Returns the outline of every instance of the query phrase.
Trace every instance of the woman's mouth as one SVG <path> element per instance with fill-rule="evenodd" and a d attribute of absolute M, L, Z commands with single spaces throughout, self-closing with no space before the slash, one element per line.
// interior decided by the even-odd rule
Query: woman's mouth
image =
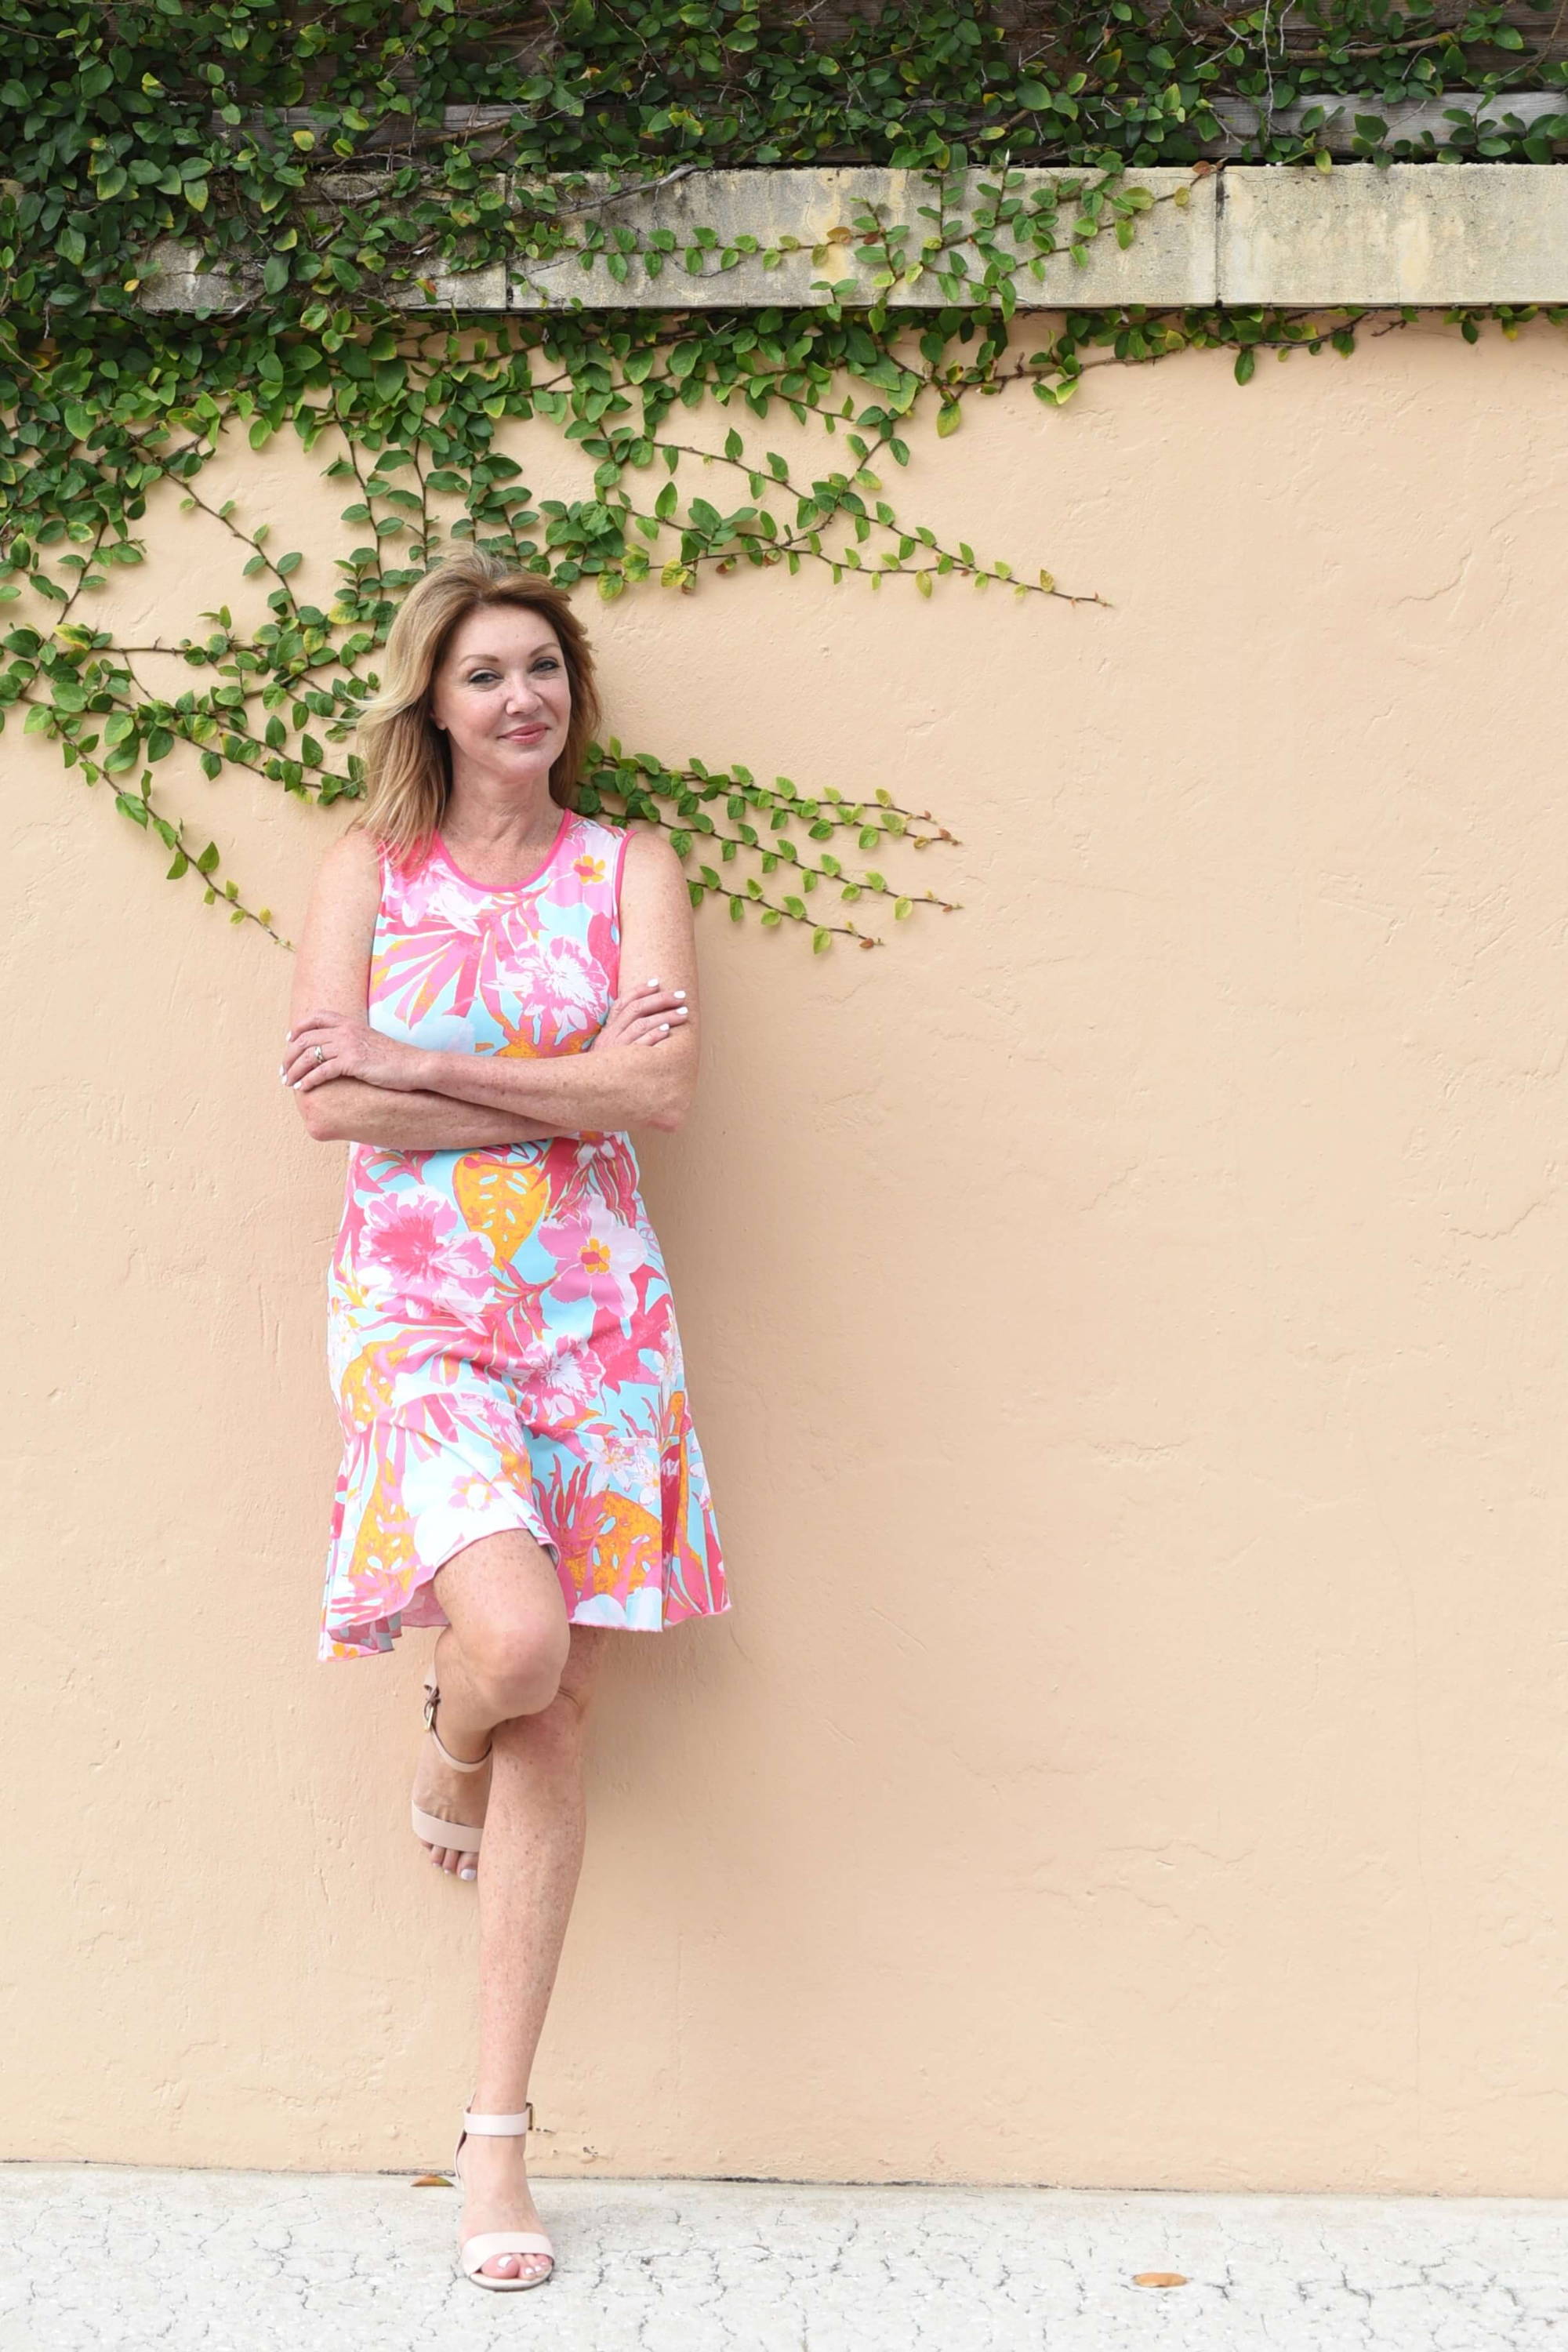
<path fill-rule="evenodd" d="M 542 725 L 533 727 L 514 729 L 504 732 L 501 740 L 510 740 L 530 741 L 539 739 L 549 730 Z"/>

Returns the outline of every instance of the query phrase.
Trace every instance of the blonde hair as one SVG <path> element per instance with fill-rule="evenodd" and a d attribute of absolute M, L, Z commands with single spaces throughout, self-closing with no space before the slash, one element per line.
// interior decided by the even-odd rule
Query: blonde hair
<path fill-rule="evenodd" d="M 587 636 L 562 589 L 472 548 L 453 552 L 435 565 L 405 596 L 385 642 L 381 688 L 360 712 L 356 737 L 363 764 L 364 798 L 353 822 L 383 844 L 395 863 L 404 863 L 427 845 L 438 830 L 451 791 L 448 740 L 430 716 L 433 683 L 455 630 L 469 614 L 488 606 L 508 606 L 533 611 L 550 623 L 559 641 L 570 686 L 571 709 L 566 740 L 549 774 L 550 796 L 563 808 L 572 808 L 586 750 L 599 724 L 599 702 Z"/>

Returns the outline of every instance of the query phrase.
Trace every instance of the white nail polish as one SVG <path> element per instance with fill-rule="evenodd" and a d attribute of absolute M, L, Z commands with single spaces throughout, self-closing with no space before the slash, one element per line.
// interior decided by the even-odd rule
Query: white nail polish
<path fill-rule="evenodd" d="M 677 989 L 673 992 L 678 999 L 684 999 L 686 992 L 683 989 Z"/>
<path fill-rule="evenodd" d="M 458 1873 L 461 1878 L 468 1881 L 474 1881 L 478 1877 L 475 1870 L 468 1868 L 465 1868 Z"/>

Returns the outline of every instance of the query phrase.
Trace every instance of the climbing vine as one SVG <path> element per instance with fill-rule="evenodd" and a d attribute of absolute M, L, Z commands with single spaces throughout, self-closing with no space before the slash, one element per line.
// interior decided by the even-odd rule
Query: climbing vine
<path fill-rule="evenodd" d="M 727 0 L 520 7 L 511 0 L 0 0 L 8 178 L 0 182 L 0 600 L 11 607 L 0 700 L 169 853 L 168 870 L 278 939 L 274 923 L 165 803 L 163 762 L 248 771 L 289 796 L 327 805 L 361 789 L 349 739 L 400 594 L 453 541 L 467 540 L 609 600 L 651 582 L 683 593 L 745 565 L 932 588 L 952 577 L 1046 602 L 1099 600 L 1004 555 L 948 541 L 906 511 L 893 487 L 923 418 L 946 436 L 973 399 L 1020 392 L 1060 404 L 1090 368 L 1226 344 L 1244 383 L 1262 352 L 1353 350 L 1363 313 L 1076 310 L 1020 350 L 1012 326 L 1019 273 L 1131 237 L 1154 200 L 1128 170 L 1177 163 L 1189 176 L 1157 201 L 1180 204 L 1220 154 L 1331 167 L 1321 99 L 1357 94 L 1352 152 L 1371 160 L 1555 159 L 1568 152 L 1568 69 L 1562 8 L 1344 0 L 1231 11 L 1123 1 L 1055 9 L 947 0 L 824 19 Z M 677 766 L 612 740 L 595 748 L 580 804 L 667 827 L 697 902 L 873 946 L 857 913 L 951 905 L 888 877 L 889 847 L 952 841 L 938 818 L 839 783 L 806 789 L 689 755 Z M 865 205 L 813 255 L 820 308 L 683 311 L 681 282 L 785 262 L 795 241 L 627 226 L 614 194 L 715 167 L 881 162 L 924 175 L 920 232 Z M 175 640 L 122 644 L 93 614 L 116 569 L 145 562 L 150 509 L 173 499 L 231 538 L 240 575 L 262 583 L 268 620 L 243 625 L 225 604 Z M 284 432 L 322 453 L 348 536 L 330 588 L 302 574 L 303 554 L 204 480 L 220 445 L 242 433 L 255 450 Z M 632 268 L 669 278 L 671 310 L 442 315 L 442 281 L 498 265 L 521 282 L 570 257 L 624 283 Z M 593 467 L 588 495 L 568 498 L 525 484 L 507 428 L 549 424 Z M 148 310 L 147 292 L 174 247 L 191 257 L 213 299 L 195 319 Z M 1386 110 L 1462 89 L 1480 99 L 1413 137 L 1394 136 Z M 768 446 L 775 411 L 823 436 L 816 465 Z M 1497 306 L 1447 314 L 1468 335 L 1564 311 Z M 854 310 L 839 275 L 847 247 L 870 273 L 871 308 Z M 1510 92 L 1563 92 L 1561 110 L 1509 112 Z M 944 307 L 913 313 L 907 292 L 925 278 Z"/>

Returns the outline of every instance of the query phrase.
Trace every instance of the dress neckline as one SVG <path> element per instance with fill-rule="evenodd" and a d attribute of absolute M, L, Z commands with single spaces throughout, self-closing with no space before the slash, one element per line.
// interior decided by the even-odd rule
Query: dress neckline
<path fill-rule="evenodd" d="M 556 834 L 543 860 L 534 872 L 519 883 L 503 885 L 480 881 L 469 875 L 458 865 L 439 831 L 436 835 L 437 851 L 452 872 L 471 888 L 498 895 L 511 895 L 529 888 L 543 878 L 556 861 L 575 813 L 567 807 L 563 810 Z"/>

